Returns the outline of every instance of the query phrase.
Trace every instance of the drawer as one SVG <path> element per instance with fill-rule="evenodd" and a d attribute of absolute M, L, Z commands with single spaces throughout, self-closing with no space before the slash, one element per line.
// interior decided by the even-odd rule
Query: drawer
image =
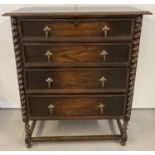
<path fill-rule="evenodd" d="M 89 90 L 94 89 L 95 93 L 97 90 L 105 92 L 122 92 L 126 91 L 128 69 L 114 69 L 110 68 L 105 69 L 93 68 L 79 68 L 75 69 L 71 68 L 72 69 L 43 69 L 45 70 L 37 69 L 26 69 L 25 73 L 26 79 L 26 89 L 31 90 L 28 92 L 34 92 L 38 90 L 42 90 L 41 92 L 59 92 L 68 91 L 73 92 L 77 90 L 83 90 L 87 92 Z"/>
<path fill-rule="evenodd" d="M 101 65 L 125 65 L 129 64 L 129 61 L 131 45 L 130 43 L 78 43 L 54 44 L 50 44 L 46 43 L 42 44 L 36 43 L 35 44 L 31 43 L 31 44 L 23 44 L 25 63 L 26 63 L 31 66 L 39 66 L 39 65 L 43 66 L 48 65 L 46 66 L 53 65 L 59 65 L 62 63 L 73 65 L 73 63 L 78 63 L 82 65 L 86 65 L 92 63 L 98 64 Z"/>
<path fill-rule="evenodd" d="M 60 37 L 105 37 L 103 38 L 110 37 L 127 37 L 125 36 L 131 37 L 132 35 L 132 18 L 114 18 L 108 19 L 110 18 L 105 18 L 103 19 L 21 19 L 20 21 L 21 35 L 24 37 L 41 37 L 45 38 Z"/>
<path fill-rule="evenodd" d="M 68 96 L 63 95 L 59 96 L 60 95 L 44 96 L 37 96 L 30 95 L 32 96 L 28 96 L 28 100 L 29 114 L 30 118 L 48 119 L 46 118 L 52 119 L 81 118 L 103 118 L 122 117 L 124 113 L 124 109 L 125 97 L 124 95 L 104 95 L 106 96 L 100 95 L 90 95 L 92 96 L 84 95 L 66 95 Z"/>

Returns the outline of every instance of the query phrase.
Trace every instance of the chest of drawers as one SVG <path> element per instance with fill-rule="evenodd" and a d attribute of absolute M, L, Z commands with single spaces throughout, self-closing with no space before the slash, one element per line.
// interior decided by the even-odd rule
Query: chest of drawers
<path fill-rule="evenodd" d="M 122 145 L 125 145 L 127 138 L 127 127 L 130 116 L 132 105 L 132 101 L 138 54 L 142 21 L 142 16 L 150 12 L 134 10 L 130 8 L 124 11 L 117 11 L 109 9 L 109 11 L 89 12 L 53 12 L 48 8 L 46 12 L 37 11 L 26 11 L 23 9 L 13 12 L 5 14 L 11 16 L 13 37 L 16 58 L 18 79 L 21 102 L 22 116 L 25 123 L 25 130 L 26 134 L 25 141 L 27 147 L 31 147 L 31 142 L 41 141 L 64 140 L 76 140 L 119 139 Z M 32 133 L 37 120 L 59 120 L 62 119 L 113 119 L 117 121 L 121 134 L 109 135 L 64 136 L 48 137 L 32 137 Z M 29 121 L 32 121 L 32 125 L 29 125 Z"/>

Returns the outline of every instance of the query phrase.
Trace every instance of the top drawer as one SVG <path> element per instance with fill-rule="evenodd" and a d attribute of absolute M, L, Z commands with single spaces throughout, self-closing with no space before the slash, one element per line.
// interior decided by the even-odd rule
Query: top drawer
<path fill-rule="evenodd" d="M 132 35 L 132 19 L 124 18 L 114 18 L 110 19 L 106 18 L 104 19 L 22 19 L 20 20 L 21 32 L 23 37 L 40 37 L 44 38 L 61 37 L 99 37 L 103 38 L 118 37 L 131 37 Z"/>

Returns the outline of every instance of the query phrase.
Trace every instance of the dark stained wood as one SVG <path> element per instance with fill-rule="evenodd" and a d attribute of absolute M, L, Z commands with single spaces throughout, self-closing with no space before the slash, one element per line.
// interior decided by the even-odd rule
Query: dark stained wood
<path fill-rule="evenodd" d="M 25 71 L 26 83 L 26 89 L 31 90 L 63 90 L 67 89 L 68 90 L 89 89 L 103 89 L 108 91 L 108 89 L 112 89 L 116 91 L 117 93 L 117 89 L 126 89 L 127 87 L 126 82 L 127 84 L 126 77 L 129 71 L 126 69 L 99 69 L 98 68 L 92 69 L 89 68 L 85 69 L 51 69 L 53 70 L 46 69 L 42 70 L 38 69 L 30 69 Z M 52 78 L 54 80 L 51 84 L 51 88 L 48 88 L 48 84 L 46 81 L 48 77 Z M 105 79 L 104 85 L 102 88 L 102 83 L 99 79 L 102 77 L 106 78 Z"/>
<path fill-rule="evenodd" d="M 106 17 L 117 16 L 133 16 L 144 15 L 148 15 L 152 14 L 152 13 L 148 11 L 144 11 L 133 7 L 123 6 L 122 7 L 118 6 L 106 6 L 100 5 L 102 6 L 91 6 L 83 7 L 77 6 L 77 8 L 73 7 L 67 7 L 63 6 L 54 7 L 56 6 L 36 8 L 32 7 L 28 8 L 21 8 L 17 10 L 7 13 L 3 14 L 3 16 L 7 16 L 26 17 L 47 17 L 58 18 L 62 18 L 81 17 L 85 18 L 96 17 L 103 17 L 108 16 Z"/>
<path fill-rule="evenodd" d="M 120 68 L 129 67 L 130 63 L 119 63 L 121 62 L 115 63 L 107 63 L 109 62 L 105 63 L 49 63 L 44 62 L 40 63 L 26 63 L 25 62 L 24 67 L 29 68 L 41 69 L 39 68 L 45 69 L 52 68 L 50 69 L 55 68 L 62 68 L 63 65 L 63 68 L 84 68 L 82 67 L 87 68 L 97 68 L 95 67 L 102 68 L 111 68 L 115 67 L 118 68 L 116 67 Z"/>
<path fill-rule="evenodd" d="M 66 20 L 62 19 L 46 19 L 31 19 L 33 20 L 28 19 L 24 19 L 20 20 L 21 31 L 22 33 L 22 37 L 32 37 L 34 36 L 46 38 L 45 36 L 45 32 L 43 30 L 45 26 L 48 26 L 51 30 L 48 36 L 49 38 L 54 37 L 86 37 L 104 37 L 104 31 L 102 30 L 104 26 L 108 26 L 109 28 L 108 32 L 107 33 L 107 37 L 126 36 L 131 36 L 131 29 L 132 19 L 122 19 L 116 18 L 118 19 L 102 19 L 98 20 L 94 19 L 75 19 L 69 20 L 71 19 Z"/>
<path fill-rule="evenodd" d="M 113 65 L 117 64 L 118 65 L 129 64 L 129 55 L 131 44 L 127 43 L 77 43 L 56 44 L 42 43 L 38 44 L 34 43 L 30 43 L 28 44 L 24 44 L 23 46 L 25 62 L 25 66 L 28 63 L 38 65 L 38 63 L 42 63 L 44 65 L 52 65 L 56 63 L 62 63 L 62 65 L 68 63 L 70 64 L 79 63 L 79 66 L 82 62 L 83 64 L 88 63 L 97 63 L 97 65 L 101 63 L 103 63 L 103 65 L 109 65 L 107 64 Z M 50 57 L 50 61 L 49 61 L 47 56 L 45 55 L 47 51 L 49 51 L 53 54 Z M 106 51 L 108 53 L 105 57 L 105 58 L 101 55 L 102 51 Z"/>
<path fill-rule="evenodd" d="M 34 90 L 30 89 L 32 90 L 27 89 L 25 93 L 28 94 L 46 94 L 44 95 L 49 94 L 109 94 L 107 93 L 114 94 L 123 93 L 127 93 L 127 90 L 125 89 L 48 89 L 36 90 L 36 89 Z"/>
<path fill-rule="evenodd" d="M 11 15 L 13 38 L 17 69 L 22 115 L 25 126 L 25 142 L 27 147 L 31 148 L 31 142 L 44 141 L 67 140 L 80 140 L 119 139 L 122 146 L 126 145 L 127 137 L 127 128 L 131 113 L 135 78 L 142 22 L 142 16 L 151 12 L 138 10 L 133 8 L 119 7 L 99 7 L 95 9 L 93 7 L 89 8 L 82 7 L 72 8 L 67 8 L 61 12 L 62 8 L 51 8 L 46 9 L 24 9 L 9 13 L 3 15 Z M 32 133 L 34 129 L 37 120 L 65 120 L 70 119 L 116 119 L 121 135 L 106 135 L 72 136 L 36 137 L 32 137 Z M 101 57 L 100 53 L 103 49 L 109 52 L 105 62 Z M 48 62 L 45 53 L 49 49 L 52 53 L 52 61 Z M 52 77 L 53 81 L 49 89 L 46 81 L 48 77 Z M 51 30 L 45 38 L 44 26 L 48 26 Z M 103 87 L 99 80 L 103 75 L 106 80 Z M 54 107 L 52 115 L 48 107 L 52 103 Z M 109 29 L 106 35 L 102 28 L 107 25 Z M 102 115 L 100 107 L 104 106 Z M 32 125 L 29 124 L 32 119 Z"/>
<path fill-rule="evenodd" d="M 52 37 L 46 38 L 42 37 L 38 37 L 34 36 L 36 37 L 25 37 L 21 38 L 22 43 L 23 42 L 30 43 L 37 43 L 35 42 L 40 43 L 103 43 L 106 42 L 104 43 L 123 42 L 121 43 L 126 42 L 132 41 L 132 36 L 126 36 L 106 37 L 107 38 L 103 37 Z"/>
<path fill-rule="evenodd" d="M 96 98 L 92 96 L 87 97 L 83 97 L 77 96 L 79 97 L 74 96 L 60 97 L 61 96 L 53 97 L 47 97 L 41 96 L 43 97 L 34 96 L 28 97 L 28 102 L 30 111 L 29 112 L 30 118 L 31 116 L 42 117 L 50 116 L 52 118 L 51 119 L 55 117 L 59 118 L 63 117 L 65 120 L 65 117 L 73 117 L 80 116 L 84 118 L 86 116 L 91 116 L 89 117 L 98 116 L 100 117 L 105 116 L 123 116 L 124 102 L 125 98 L 122 94 L 122 96 L 118 95 L 112 96 L 104 96 L 104 97 L 100 95 Z M 47 107 L 51 105 L 55 106 L 51 115 L 49 108 Z M 104 104 L 103 114 L 101 114 L 101 110 L 98 106 L 101 104 Z"/>
<path fill-rule="evenodd" d="M 120 119 L 117 119 L 117 123 L 121 134 L 123 132 L 122 123 L 121 125 Z"/>
<path fill-rule="evenodd" d="M 30 128 L 30 134 L 32 137 L 33 131 L 34 129 L 37 121 L 35 120 L 33 120 Z"/>
<path fill-rule="evenodd" d="M 68 116 L 69 117 L 65 116 L 67 117 L 54 116 L 56 117 L 46 116 L 47 117 L 39 116 L 41 117 L 37 116 L 29 116 L 29 120 L 41 120 L 39 121 L 45 120 L 43 121 L 50 120 L 103 120 L 107 119 L 109 120 L 118 119 L 122 119 L 125 117 L 119 116 L 96 116 L 98 115 L 94 116 L 89 116 L 90 115 L 86 116 L 70 116 L 72 117 Z"/>
<path fill-rule="evenodd" d="M 90 140 L 115 140 L 120 139 L 121 135 L 114 134 L 116 135 L 94 135 L 80 136 L 82 135 L 76 136 L 54 136 L 50 137 L 46 136 L 47 137 L 43 136 L 45 137 L 32 137 L 32 142 L 41 142 L 56 141 L 80 141 L 87 140 L 85 141 Z"/>

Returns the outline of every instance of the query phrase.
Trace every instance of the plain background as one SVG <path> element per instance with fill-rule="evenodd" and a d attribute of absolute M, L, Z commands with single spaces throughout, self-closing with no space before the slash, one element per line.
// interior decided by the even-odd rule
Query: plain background
<path fill-rule="evenodd" d="M 155 88 L 155 68 L 154 70 L 155 62 L 155 38 L 154 40 L 155 32 L 155 5 L 148 5 L 144 4 L 146 5 L 127 5 L 130 6 L 137 7 L 137 8 L 145 10 L 150 11 L 154 14 L 152 15 L 144 16 L 141 41 L 137 72 L 134 97 L 133 104 L 134 109 L 135 108 L 155 108 L 155 94 L 154 96 Z M 4 17 L 0 16 L 0 108 L 19 108 L 20 106 L 19 94 L 17 80 L 15 60 L 14 53 L 12 38 L 11 29 L 11 25 L 9 17 Z M 23 7 L 40 6 L 41 5 L 36 5 L 14 5 L 8 4 L 10 5 L 0 5 L 0 15 L 1 15 L 6 12 L 9 12 L 16 9 Z M 76 5 L 62 5 L 59 7 L 76 7 Z M 54 7 L 58 5 L 53 5 L 45 4 L 47 5 L 42 5 L 41 6 L 49 6 Z M 104 7 L 104 5 L 93 5 L 93 7 Z M 85 5 L 80 5 L 83 6 L 87 6 Z"/>

